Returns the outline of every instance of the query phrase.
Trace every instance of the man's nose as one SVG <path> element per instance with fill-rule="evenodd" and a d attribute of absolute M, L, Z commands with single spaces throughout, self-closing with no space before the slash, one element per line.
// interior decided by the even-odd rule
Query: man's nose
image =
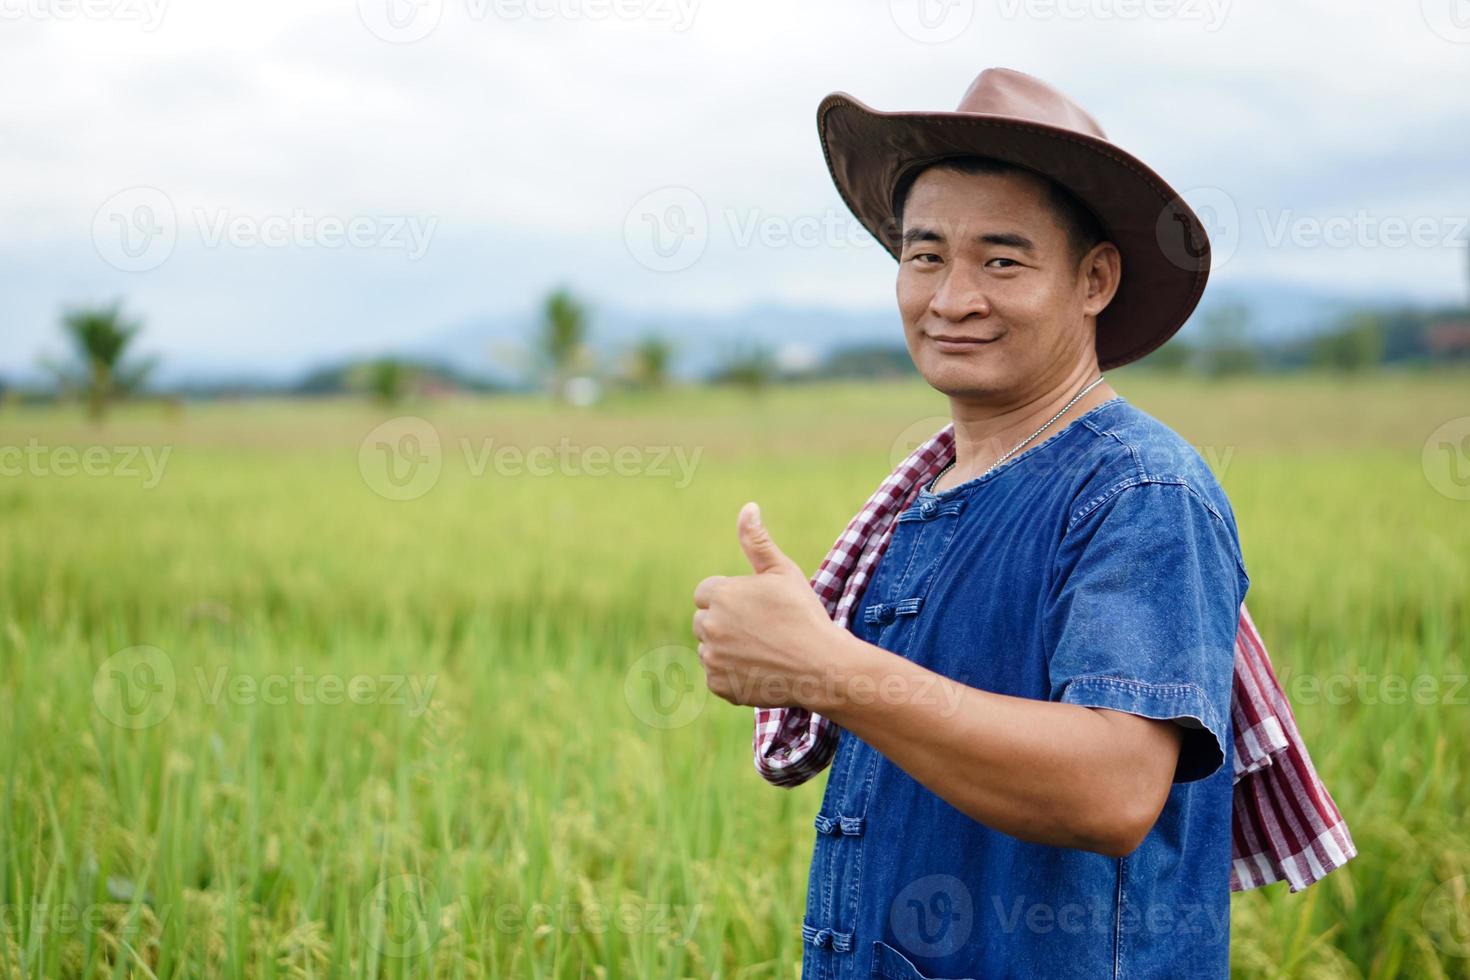
<path fill-rule="evenodd" d="M 977 277 L 955 268 L 946 275 L 933 296 L 929 305 L 932 313 L 951 322 L 960 322 L 973 315 L 981 318 L 988 317 L 991 312 L 990 303 Z"/>

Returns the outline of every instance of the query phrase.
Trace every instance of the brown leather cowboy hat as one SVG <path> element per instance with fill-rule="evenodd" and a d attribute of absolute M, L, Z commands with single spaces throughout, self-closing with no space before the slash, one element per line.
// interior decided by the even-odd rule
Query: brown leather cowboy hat
<path fill-rule="evenodd" d="M 862 224 L 897 259 L 902 247 L 893 194 L 901 179 L 916 167 L 958 154 L 988 156 L 1027 168 L 1057 181 L 1091 209 L 1122 256 L 1122 278 L 1114 298 L 1098 318 L 1096 346 L 1100 368 L 1107 369 L 1137 360 L 1161 345 L 1182 327 L 1203 293 L 1210 267 L 1210 244 L 1203 224 L 1177 193 L 1145 164 L 1110 142 L 1097 122 L 1075 102 L 1035 77 L 1011 69 L 993 68 L 980 72 L 953 112 L 881 112 L 840 91 L 826 96 L 817 109 L 818 130 L 829 170 L 845 203 Z"/>

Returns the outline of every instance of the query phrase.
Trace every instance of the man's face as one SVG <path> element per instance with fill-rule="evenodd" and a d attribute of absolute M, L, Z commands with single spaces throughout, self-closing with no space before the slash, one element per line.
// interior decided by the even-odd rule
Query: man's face
<path fill-rule="evenodd" d="M 1096 276 L 1089 271 L 1099 250 L 1117 252 L 1111 244 L 1096 245 L 1079 264 L 1074 262 L 1068 236 L 1054 217 L 1044 182 L 1029 175 L 971 175 L 935 167 L 924 171 L 911 187 L 903 212 L 904 239 L 895 288 L 908 348 L 916 367 L 932 387 L 954 398 L 1019 397 L 1063 380 L 1094 347 L 1094 328 L 1086 317 L 1098 313 L 1113 293 L 1107 288 L 1100 304 Z M 942 337 L 965 338 L 973 342 L 945 341 Z"/>

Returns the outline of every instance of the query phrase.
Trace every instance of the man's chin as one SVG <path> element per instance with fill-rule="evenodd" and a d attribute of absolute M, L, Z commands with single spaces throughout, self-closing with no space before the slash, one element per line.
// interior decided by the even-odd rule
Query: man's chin
<path fill-rule="evenodd" d="M 1010 383 L 1006 373 L 995 366 L 981 366 L 972 364 L 946 363 L 921 365 L 920 372 L 928 384 L 938 392 L 952 398 L 985 398 L 1009 391 Z"/>

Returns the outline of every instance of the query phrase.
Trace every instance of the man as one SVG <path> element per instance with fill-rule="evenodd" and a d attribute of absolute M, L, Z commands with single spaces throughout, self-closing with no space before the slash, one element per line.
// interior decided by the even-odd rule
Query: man
<path fill-rule="evenodd" d="M 902 511 L 847 630 L 833 621 L 801 569 L 778 549 L 750 503 L 739 513 L 739 539 L 754 575 L 705 578 L 695 590 L 694 631 L 710 689 L 733 703 L 806 709 L 839 725 L 840 741 L 818 820 L 803 930 L 803 977 L 1227 977 L 1232 798 L 1231 696 L 1237 620 L 1248 585 L 1231 506 L 1207 465 L 1181 437 L 1119 396 L 1100 372 L 1151 352 L 1179 329 L 1199 298 L 1208 270 L 1208 242 L 1194 214 L 1143 164 L 1110 144 L 1088 114 L 1040 80 L 994 68 L 977 77 L 955 114 L 880 114 L 837 92 L 823 101 L 818 120 L 829 165 L 846 202 L 898 260 L 897 299 L 910 356 L 926 381 L 950 399 L 955 460 Z"/>

